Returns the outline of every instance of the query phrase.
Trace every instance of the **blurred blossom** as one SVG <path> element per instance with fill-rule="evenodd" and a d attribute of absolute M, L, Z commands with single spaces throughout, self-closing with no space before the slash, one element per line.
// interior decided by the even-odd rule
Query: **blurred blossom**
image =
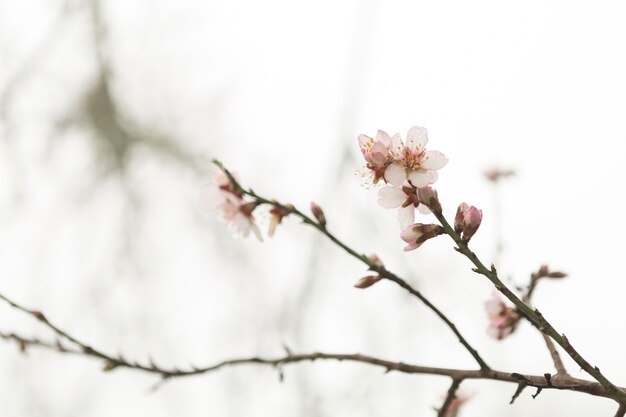
<path fill-rule="evenodd" d="M 490 321 L 487 332 L 492 337 L 498 340 L 501 340 L 513 332 L 519 321 L 520 317 L 515 309 L 507 306 L 498 295 L 497 293 L 494 293 L 491 299 L 487 300 L 484 305 Z"/>
<path fill-rule="evenodd" d="M 261 241 L 263 240 L 260 230 L 256 224 L 253 212 L 259 205 L 255 202 L 246 201 L 243 194 L 234 186 L 224 171 L 220 170 L 214 174 L 213 182 L 203 188 L 201 198 L 201 205 L 203 209 L 217 212 L 219 218 L 230 225 L 236 234 L 245 238 L 249 236 L 251 231 Z"/>

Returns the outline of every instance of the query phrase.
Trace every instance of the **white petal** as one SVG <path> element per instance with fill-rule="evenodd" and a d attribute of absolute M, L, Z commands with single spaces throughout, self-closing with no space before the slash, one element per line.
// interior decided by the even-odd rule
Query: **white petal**
<path fill-rule="evenodd" d="M 376 142 L 380 142 L 381 143 L 387 147 L 390 145 L 391 141 L 389 134 L 381 130 L 378 130 L 376 138 Z"/>
<path fill-rule="evenodd" d="M 426 144 L 427 144 L 428 140 L 428 134 L 427 129 L 419 126 L 414 126 L 408 131 L 407 138 L 407 145 L 410 149 L 415 150 L 423 149 Z"/>
<path fill-rule="evenodd" d="M 420 164 L 422 168 L 432 170 L 437 170 L 443 168 L 447 164 L 448 160 L 446 156 L 442 153 L 438 151 L 426 151 L 422 159 Z"/>
<path fill-rule="evenodd" d="M 407 178 L 407 175 L 405 170 L 401 163 L 397 162 L 394 162 L 385 170 L 384 177 L 387 182 L 397 187 L 401 186 Z"/>
<path fill-rule="evenodd" d="M 391 146 L 390 150 L 393 156 L 398 159 L 402 157 L 404 153 L 404 144 L 399 134 L 395 134 L 391 139 Z"/>
<path fill-rule="evenodd" d="M 414 223 L 415 215 L 415 209 L 412 204 L 406 207 L 400 207 L 398 210 L 398 221 L 401 229 L 403 230 L 410 225 Z"/>
<path fill-rule="evenodd" d="M 250 228 L 255 235 L 259 241 L 263 241 L 262 235 L 260 230 L 256 224 L 255 223 L 251 223 L 250 226 Z"/>
<path fill-rule="evenodd" d="M 427 215 L 432 213 L 430 209 L 426 206 L 424 204 L 420 204 L 417 208 L 418 212 L 421 214 Z"/>
<path fill-rule="evenodd" d="M 378 204 L 384 208 L 391 209 L 400 207 L 406 199 L 406 195 L 401 189 L 389 186 L 386 186 L 379 189 L 378 194 Z"/>
<path fill-rule="evenodd" d="M 433 183 L 433 178 L 432 174 L 428 171 L 419 170 L 417 171 L 413 171 L 409 173 L 408 178 L 412 185 L 416 187 L 423 187 L 429 185 Z"/>

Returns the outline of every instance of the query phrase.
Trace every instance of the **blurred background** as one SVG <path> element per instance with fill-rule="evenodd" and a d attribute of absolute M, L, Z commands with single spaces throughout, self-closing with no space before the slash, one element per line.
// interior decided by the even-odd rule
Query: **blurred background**
<path fill-rule="evenodd" d="M 363 165 L 355 137 L 382 129 L 403 134 L 415 124 L 429 128 L 430 148 L 443 151 L 450 159 L 437 184 L 445 212 L 451 216 L 461 200 L 484 209 L 483 225 L 472 242 L 485 263 L 494 261 L 510 285 L 523 285 L 542 262 L 571 274 L 566 280 L 541 283 L 533 301 L 589 360 L 622 387 L 626 384 L 623 322 L 626 261 L 623 172 L 626 132 L 626 8 L 621 1 L 433 2 L 374 1 L 236 1 L 0 0 L 0 292 L 44 313 L 71 333 L 110 353 L 167 366 L 205 365 L 237 356 L 282 356 L 284 343 L 296 352 L 362 353 L 422 365 L 474 368 L 473 360 L 432 312 L 386 281 L 362 292 L 351 287 L 365 272 L 364 267 L 291 218 L 266 242 L 236 239 L 214 215 L 199 210 L 198 191 L 212 178 L 211 158 L 219 158 L 256 192 L 306 209 L 313 199 L 325 209 L 329 228 L 360 252 L 377 253 L 391 270 L 398 272 L 444 310 L 493 367 L 513 372 L 544 374 L 554 370 L 542 338 L 525 323 L 502 343 L 487 337 L 483 304 L 493 290 L 442 237 L 404 254 L 394 213 L 376 206 L 376 191 L 366 189 L 355 172 Z M 446 378 L 385 373 L 375 367 L 343 363 L 296 364 L 286 367 L 282 384 L 275 369 L 250 366 L 231 368 L 203 376 L 170 381 L 153 391 L 157 377 L 123 369 L 104 374 L 99 362 L 32 348 L 22 355 L 14 343 L 0 341 L 0 414 L 4 416 L 218 416 L 435 415 L 449 385 Z M 469 380 L 461 389 L 472 397 L 460 416 L 614 415 L 611 401 L 571 393 L 546 391 L 533 401 L 528 390 L 512 406 L 508 404 L 516 386 Z M 47 338 L 49 331 L 4 305 L 0 307 L 0 331 Z M 481 174 L 494 167 L 516 170 L 517 175 L 495 186 Z M 566 360 L 572 375 L 585 377 L 576 365 Z"/>

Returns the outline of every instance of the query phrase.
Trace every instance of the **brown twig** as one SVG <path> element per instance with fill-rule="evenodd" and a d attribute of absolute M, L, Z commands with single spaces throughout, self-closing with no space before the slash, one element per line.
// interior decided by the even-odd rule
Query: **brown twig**
<path fill-rule="evenodd" d="M 534 309 L 525 303 L 516 295 L 501 281 L 495 268 L 488 269 L 480 260 L 474 252 L 470 250 L 467 244 L 451 226 L 441 213 L 434 213 L 440 223 L 444 228 L 447 235 L 453 239 L 457 246 L 457 251 L 467 257 L 474 266 L 473 271 L 484 276 L 492 282 L 497 290 L 501 293 L 515 305 L 523 316 L 527 318 L 529 322 L 541 332 L 548 336 L 564 349 L 573 360 L 583 369 L 597 381 L 610 393 L 610 397 L 620 403 L 626 402 L 626 392 L 616 386 L 603 375 L 598 367 L 592 365 L 576 351 L 564 334 L 560 334 L 543 316 L 537 309 Z"/>
<path fill-rule="evenodd" d="M 316 229 L 327 237 L 334 243 L 350 255 L 367 265 L 369 269 L 376 272 L 383 278 L 393 282 L 403 288 L 421 301 L 443 321 L 452 331 L 461 343 L 477 362 L 482 370 L 486 370 L 490 369 L 488 365 L 475 349 L 470 345 L 451 320 L 449 320 L 445 314 L 431 302 L 420 292 L 414 288 L 403 279 L 388 270 L 383 266 L 372 262 L 366 255 L 360 254 L 345 244 L 329 231 L 326 225 L 322 225 L 293 206 L 291 205 L 284 205 L 272 200 L 263 197 L 250 190 L 245 189 L 241 186 L 230 172 L 218 161 L 214 159 L 213 163 L 225 172 L 235 189 L 255 200 L 259 205 L 263 204 L 275 207 L 299 218 L 306 224 Z"/>
<path fill-rule="evenodd" d="M 545 278 L 549 278 L 551 273 L 546 265 L 542 265 L 537 272 L 533 272 L 530 276 L 530 282 L 525 293 L 522 298 L 522 301 L 530 306 L 532 297 L 537 286 L 540 281 Z M 558 375 L 566 375 L 567 371 L 558 351 L 551 338 L 544 333 L 541 333 L 549 352 Z M 558 272 L 556 273 L 559 274 L 566 275 Z"/>
<path fill-rule="evenodd" d="M 409 374 L 437 375 L 448 377 L 455 381 L 462 381 L 467 379 L 488 380 L 519 384 L 521 380 L 527 385 L 536 388 L 562 390 L 579 392 L 594 396 L 612 398 L 612 394 L 608 390 L 598 383 L 569 376 L 558 376 L 549 381 L 544 375 L 525 375 L 494 370 L 476 370 L 454 369 L 423 366 L 391 361 L 360 354 L 346 354 L 324 353 L 317 352 L 305 354 L 287 353 L 281 357 L 269 358 L 256 357 L 240 358 L 225 360 L 211 365 L 200 367 L 193 366 L 189 369 L 160 367 L 153 361 L 144 364 L 127 360 L 121 355 L 113 357 L 80 342 L 71 342 L 77 345 L 78 349 L 39 340 L 26 338 L 10 333 L 2 333 L 3 337 L 14 341 L 20 346 L 24 341 L 29 346 L 39 347 L 67 354 L 79 355 L 93 358 L 104 362 L 103 371 L 109 371 L 119 368 L 125 368 L 157 375 L 165 379 L 195 376 L 205 374 L 229 367 L 243 365 L 263 365 L 277 368 L 288 364 L 311 361 L 322 360 L 349 361 L 381 367 L 387 372 L 394 371 Z M 79 340 L 70 336 L 73 341 Z M 67 336 L 67 331 L 62 333 Z"/>
<path fill-rule="evenodd" d="M 443 404 L 439 410 L 437 416 L 440 417 L 449 417 L 449 410 L 453 402 L 456 398 L 456 393 L 462 381 L 461 379 L 453 379 L 449 388 L 445 399 Z"/>

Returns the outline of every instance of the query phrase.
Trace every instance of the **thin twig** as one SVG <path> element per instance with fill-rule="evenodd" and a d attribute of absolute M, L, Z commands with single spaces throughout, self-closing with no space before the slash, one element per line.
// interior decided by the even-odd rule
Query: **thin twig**
<path fill-rule="evenodd" d="M 567 371 L 558 351 L 551 338 L 545 334 L 541 333 L 549 352 L 558 375 L 566 375 Z M 538 272 L 533 272 L 530 277 L 530 282 L 526 292 L 522 297 L 522 301 L 530 306 L 531 306 L 531 300 L 535 290 L 540 280 L 546 277 Z M 548 269 L 544 265 L 542 268 Z"/>
<path fill-rule="evenodd" d="M 626 414 L 626 403 L 621 403 L 614 417 L 624 417 Z"/>
<path fill-rule="evenodd" d="M 462 381 L 461 379 L 453 379 L 449 388 L 445 399 L 443 404 L 439 410 L 437 416 L 440 417 L 446 417 L 449 415 L 448 411 L 456 397 L 456 393 Z"/>
<path fill-rule="evenodd" d="M 467 244 L 455 231 L 441 213 L 433 213 L 445 230 L 445 233 L 453 239 L 457 246 L 457 250 L 469 259 L 475 267 L 473 271 L 486 277 L 494 284 L 495 288 L 514 304 L 523 316 L 527 318 L 530 323 L 543 333 L 547 335 L 563 348 L 574 361 L 604 387 L 611 395 L 611 397 L 619 403 L 626 402 L 626 393 L 611 382 L 603 375 L 598 367 L 594 367 L 575 350 L 565 335 L 559 333 L 543 316 L 537 309 L 534 309 L 525 303 L 506 286 L 500 279 L 495 268 L 489 269 L 482 263 L 474 252 L 470 250 Z"/>
<path fill-rule="evenodd" d="M 19 340 L 27 340 L 29 346 L 38 347 L 66 354 L 79 355 L 105 361 L 103 371 L 111 371 L 118 368 L 125 368 L 157 375 L 165 379 L 196 376 L 213 372 L 228 367 L 243 365 L 263 365 L 275 368 L 289 364 L 303 362 L 321 360 L 349 361 L 381 367 L 387 372 L 394 371 L 409 374 L 417 374 L 445 376 L 457 381 L 468 379 L 489 380 L 519 384 L 521 380 L 528 385 L 536 388 L 562 390 L 579 392 L 598 397 L 612 398 L 612 394 L 604 387 L 598 383 L 569 376 L 563 376 L 553 379 L 549 382 L 543 375 L 525 375 L 494 370 L 477 370 L 455 369 L 432 367 L 390 361 L 362 354 L 346 354 L 324 353 L 317 352 L 305 354 L 298 354 L 290 353 L 279 357 L 271 358 L 253 357 L 229 359 L 210 365 L 201 367 L 193 366 L 189 369 L 161 367 L 152 361 L 148 364 L 144 364 L 127 360 L 121 355 L 115 358 L 109 355 L 101 354 L 99 350 L 80 345 L 78 350 L 68 347 L 60 349 L 58 344 L 25 338 L 12 333 L 8 338 L 20 344 Z M 73 336 L 72 340 L 79 340 Z"/>
<path fill-rule="evenodd" d="M 348 246 L 329 231 L 325 225 L 321 225 L 316 221 L 291 205 L 284 205 L 260 196 L 253 191 L 245 189 L 241 186 L 230 172 L 218 161 L 213 161 L 216 165 L 225 172 L 233 186 L 242 193 L 254 199 L 256 203 L 272 206 L 278 208 L 299 218 L 306 224 L 316 229 L 323 234 L 338 246 L 350 255 L 367 265 L 369 269 L 376 272 L 383 278 L 393 282 L 403 288 L 421 301 L 443 321 L 451 330 L 476 361 L 482 370 L 486 370 L 490 369 L 486 362 L 464 337 L 450 319 L 420 292 L 414 288 L 404 280 L 388 270 L 383 266 L 377 265 L 369 259 L 366 255 L 360 254 Z"/>

